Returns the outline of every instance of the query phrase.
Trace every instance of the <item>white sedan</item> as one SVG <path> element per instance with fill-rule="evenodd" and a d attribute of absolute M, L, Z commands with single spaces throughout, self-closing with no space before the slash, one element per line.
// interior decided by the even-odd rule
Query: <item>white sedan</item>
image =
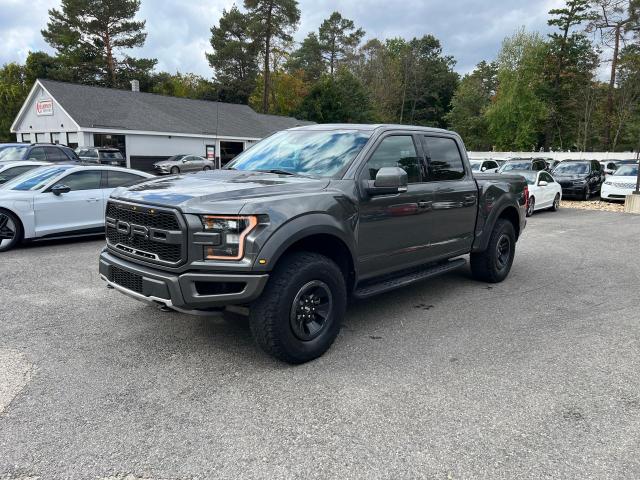
<path fill-rule="evenodd" d="M 0 162 L 0 184 L 5 183 L 14 178 L 38 167 L 49 165 L 51 163 L 36 161 L 11 161 L 9 162 Z"/>
<path fill-rule="evenodd" d="M 631 194 L 636 188 L 639 164 L 627 164 L 619 167 L 612 175 L 608 176 L 601 188 L 600 199 L 612 201 L 615 200 L 620 201 L 624 201 L 627 195 Z"/>
<path fill-rule="evenodd" d="M 8 250 L 24 239 L 44 239 L 97 234 L 104 232 L 106 200 L 115 188 L 130 185 L 154 177 L 147 173 L 115 167 L 99 166 L 92 167 L 67 165 L 51 165 L 37 168 L 21 175 L 0 186 L 0 252 Z"/>
<path fill-rule="evenodd" d="M 560 184 L 555 181 L 551 174 L 545 171 L 519 171 L 511 170 L 503 173 L 511 175 L 520 175 L 524 177 L 528 184 L 529 196 L 528 206 L 526 215 L 531 216 L 535 211 L 547 209 L 558 211 L 562 197 L 562 189 Z"/>
<path fill-rule="evenodd" d="M 496 173 L 500 167 L 496 161 L 489 159 L 474 159 L 469 159 L 471 166 L 473 172 L 478 173 Z"/>

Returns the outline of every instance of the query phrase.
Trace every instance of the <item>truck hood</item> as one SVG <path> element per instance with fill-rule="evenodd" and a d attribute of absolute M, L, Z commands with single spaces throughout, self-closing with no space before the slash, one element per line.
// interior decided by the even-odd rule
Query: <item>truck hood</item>
<path fill-rule="evenodd" d="M 322 191 L 328 184 L 329 179 L 298 177 L 268 173 L 230 170 L 215 170 L 211 171 L 160 178 L 141 183 L 126 189 L 116 189 L 110 197 L 126 201 L 137 202 L 154 205 L 178 208 L 187 213 L 199 213 L 203 212 L 218 213 L 229 213 L 240 210 L 248 199 L 263 197 L 287 195 L 297 193 Z"/>

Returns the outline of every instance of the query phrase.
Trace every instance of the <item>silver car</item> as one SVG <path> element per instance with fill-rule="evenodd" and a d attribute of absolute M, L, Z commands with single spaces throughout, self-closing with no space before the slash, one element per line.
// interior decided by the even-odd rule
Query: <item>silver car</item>
<path fill-rule="evenodd" d="M 154 171 L 158 174 L 177 174 L 185 172 L 191 172 L 205 170 L 209 170 L 214 168 L 214 162 L 199 156 L 182 154 L 180 155 L 175 155 L 163 161 L 158 162 L 154 164 Z"/>

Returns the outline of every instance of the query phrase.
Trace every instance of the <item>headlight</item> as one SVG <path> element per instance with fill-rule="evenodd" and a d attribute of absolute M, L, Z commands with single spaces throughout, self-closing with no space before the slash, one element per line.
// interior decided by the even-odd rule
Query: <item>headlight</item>
<path fill-rule="evenodd" d="M 226 216 L 206 215 L 201 217 L 205 231 L 213 233 L 219 233 L 220 239 L 220 243 L 215 246 L 204 246 L 204 257 L 208 260 L 238 260 L 244 257 L 244 246 L 245 238 L 258 223 L 256 216 Z"/>

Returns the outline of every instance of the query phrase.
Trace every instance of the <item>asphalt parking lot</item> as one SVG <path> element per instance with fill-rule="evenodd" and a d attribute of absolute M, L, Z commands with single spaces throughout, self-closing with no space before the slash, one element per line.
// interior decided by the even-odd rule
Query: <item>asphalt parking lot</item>
<path fill-rule="evenodd" d="M 32 245 L 0 255 L 0 478 L 81 479 L 306 478 L 640 478 L 640 216 L 563 209 L 534 215 L 519 245 L 512 273 L 506 282 L 491 286 L 473 281 L 465 270 L 350 307 L 345 327 L 330 352 L 318 360 L 295 368 L 272 360 L 253 346 L 246 323 L 160 312 L 105 288 L 97 274 L 97 254 L 104 240 L 90 240 Z"/>

